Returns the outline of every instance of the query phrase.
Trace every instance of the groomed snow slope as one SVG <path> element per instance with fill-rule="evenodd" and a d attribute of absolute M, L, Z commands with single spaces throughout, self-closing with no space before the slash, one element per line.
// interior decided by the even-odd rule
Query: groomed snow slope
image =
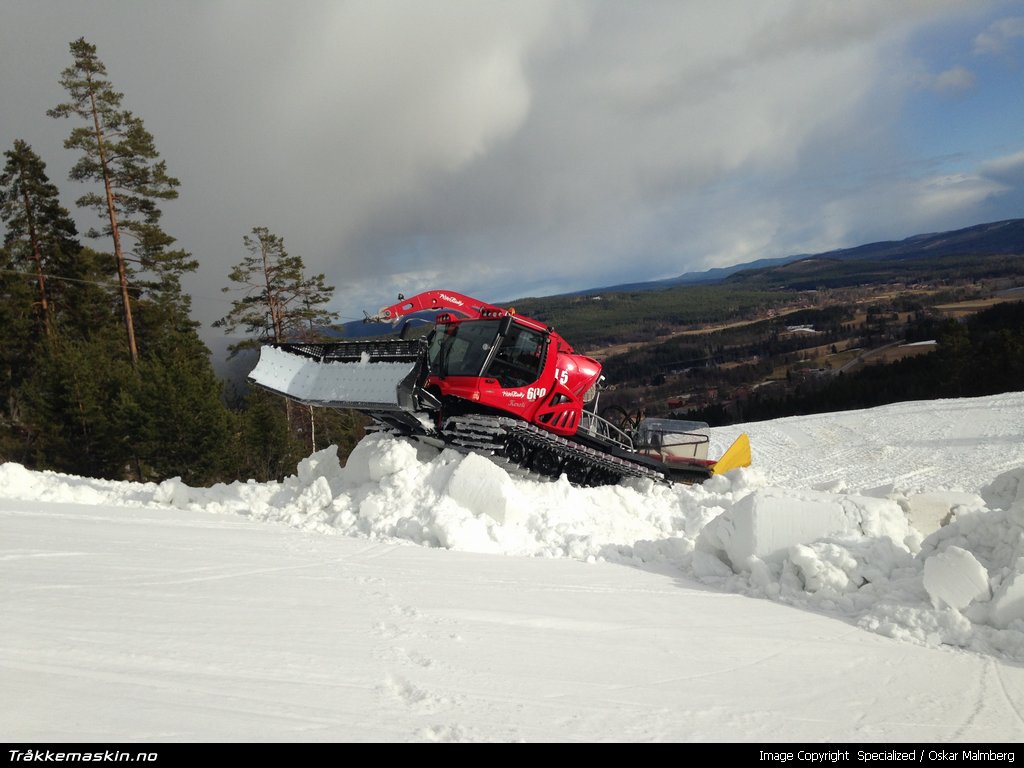
<path fill-rule="evenodd" d="M 333 447 L 309 457 L 285 483 L 238 483 L 193 489 L 174 479 L 158 484 L 117 483 L 28 471 L 16 464 L 0 465 L 0 485 L 6 498 L 167 506 L 283 522 L 302 529 L 483 553 L 567 558 L 641 565 L 660 562 L 715 588 L 771 598 L 853 617 L 862 627 L 931 644 L 948 643 L 1024 659 L 1024 622 L 1024 581 L 1019 564 L 1024 517 L 1024 392 L 979 399 L 909 403 L 868 410 L 784 419 L 715 430 L 712 452 L 723 450 L 741 430 L 749 433 L 754 447 L 753 467 L 694 486 L 665 486 L 642 480 L 597 489 L 514 477 L 482 457 L 435 450 L 412 442 L 374 434 L 363 440 L 342 468 Z"/>

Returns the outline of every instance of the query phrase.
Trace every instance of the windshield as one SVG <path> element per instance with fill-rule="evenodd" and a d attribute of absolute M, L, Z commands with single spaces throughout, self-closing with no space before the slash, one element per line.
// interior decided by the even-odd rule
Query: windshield
<path fill-rule="evenodd" d="M 539 332 L 513 323 L 507 333 L 500 341 L 500 346 L 488 367 L 487 375 L 495 377 L 503 388 L 523 387 L 534 384 L 540 376 L 545 348 L 545 336 Z"/>
<path fill-rule="evenodd" d="M 431 371 L 440 376 L 493 376 L 503 388 L 530 386 L 540 377 L 546 345 L 543 333 L 512 323 L 504 336 L 499 336 L 500 321 L 494 320 L 460 322 L 438 326 L 430 342 L 429 359 Z"/>
<path fill-rule="evenodd" d="M 484 363 L 497 335 L 499 320 L 486 320 L 438 325 L 431 341 L 429 351 L 429 362 L 431 371 L 441 376 L 479 376 Z"/>

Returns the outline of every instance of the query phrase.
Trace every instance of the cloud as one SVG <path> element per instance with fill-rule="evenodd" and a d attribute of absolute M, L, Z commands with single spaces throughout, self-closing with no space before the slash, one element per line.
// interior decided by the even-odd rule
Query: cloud
<path fill-rule="evenodd" d="M 271 81 L 275 90 L 263 118 L 276 135 L 294 129 L 296 139 L 282 149 L 273 171 L 298 180 L 309 194 L 275 199 L 284 224 L 301 233 L 306 259 L 359 308 L 376 309 L 380 298 L 450 284 L 491 300 L 663 276 L 768 256 L 857 244 L 858 231 L 909 234 L 932 214 L 985 198 L 980 185 L 894 183 L 893 206 L 878 212 L 872 202 L 889 198 L 889 189 L 847 190 L 829 175 L 891 162 L 899 150 L 890 131 L 901 117 L 909 36 L 958 4 L 879 2 L 862 3 L 780 3 L 752 8 L 749 3 L 535 3 L 484 5 L 430 5 L 341 6 L 304 24 L 301 44 Z M 947 94 L 972 87 L 974 74 L 959 66 L 917 83 Z M 823 214 L 824 197 L 836 195 L 836 209 L 860 195 L 859 218 Z"/>
<path fill-rule="evenodd" d="M 530 110 L 531 90 L 524 69 L 528 55 L 557 22 L 549 5 L 530 3 L 515 6 L 483 2 L 470 4 L 436 3 L 353 4 L 333 7 L 311 22 L 299 49 L 279 74 L 279 94 L 264 115 L 283 129 L 283 119 L 299 118 L 304 142 L 289 148 L 295 158 L 316 160 L 350 174 L 356 172 L 361 193 L 370 197 L 389 194 L 428 172 L 455 172 L 517 131 Z"/>
<path fill-rule="evenodd" d="M 964 173 L 945 175 L 926 179 L 911 190 L 913 194 L 907 201 L 910 212 L 910 220 L 925 221 L 943 220 L 975 207 L 990 196 L 1004 192 L 1008 189 L 995 180 L 979 174 Z"/>
<path fill-rule="evenodd" d="M 956 94 L 969 90 L 975 86 L 976 80 L 974 73 L 962 66 L 957 66 L 934 75 L 928 74 L 922 74 L 918 79 L 919 87 L 938 92 Z"/>
<path fill-rule="evenodd" d="M 918 173 L 911 169 L 894 169 L 889 175 L 875 179 L 872 185 L 851 189 L 848 194 L 834 196 L 822 206 L 822 220 L 830 223 L 834 241 L 855 245 L 878 240 L 899 239 L 924 232 L 953 229 L 983 222 L 1019 217 L 1024 204 L 1024 151 L 972 165 L 958 172 Z M 859 233 L 858 241 L 850 242 L 850 232 Z M 826 248 L 809 248 L 808 253 Z"/>
<path fill-rule="evenodd" d="M 982 164 L 981 171 L 983 176 L 1013 186 L 1024 188 L 1024 150 L 1006 156 L 995 158 Z"/>
<path fill-rule="evenodd" d="M 923 87 L 957 94 L 983 76 L 953 62 L 939 74 L 911 78 L 921 54 L 912 44 L 938 25 L 956 26 L 965 51 L 982 28 L 985 50 L 1018 34 L 1011 20 L 990 26 L 992 4 L 941 0 L 690 1 L 546 0 L 387 0 L 189 3 L 180 7 L 110 2 L 59 5 L 48 0 L 8 0 L 13 25 L 0 30 L 0 64 L 19 75 L 0 84 L 6 120 L 45 157 L 69 204 L 82 191 L 61 176 L 73 159 L 59 148 L 70 127 L 43 116 L 62 97 L 56 79 L 68 62 L 67 43 L 81 35 L 94 42 L 127 106 L 142 117 L 181 187 L 180 199 L 164 206 L 164 225 L 203 264 L 190 288 L 199 321 L 206 323 L 227 311 L 219 289 L 243 254 L 242 235 L 265 225 L 337 289 L 337 309 L 352 317 L 402 293 L 445 286 L 494 300 L 652 278 L 759 258 L 853 245 L 872 237 L 904 236 L 986 212 L 986 201 L 1010 201 L 1014 185 L 977 167 L 921 170 L 928 159 L 906 143 L 907 94 Z M 979 113 L 978 121 L 1008 118 Z"/>
<path fill-rule="evenodd" d="M 898 115 L 900 82 L 888 71 L 909 15 L 887 3 L 827 5 L 804 21 L 800 4 L 783 4 L 752 13 L 748 4 L 715 3 L 631 5 L 601 4 L 587 5 L 586 33 L 549 48 L 530 62 L 531 111 L 517 130 L 453 174 L 432 176 L 428 188 L 397 199 L 357 235 L 356 248 L 380 255 L 373 262 L 395 260 L 394 253 L 431 254 L 430 263 L 448 263 L 453 271 L 470 260 L 481 274 L 503 274 L 502 282 L 518 281 L 524 291 L 551 285 L 583 287 L 598 276 L 643 271 L 655 277 L 761 256 L 781 231 L 805 226 L 772 219 L 788 207 L 752 198 L 773 179 L 793 178 L 831 164 L 830 155 L 870 144 Z M 756 209 L 756 225 L 747 218 Z"/>
<path fill-rule="evenodd" d="M 994 22 L 983 32 L 977 35 L 974 40 L 974 52 L 978 54 L 997 55 L 1005 53 L 1011 46 L 1016 38 L 1024 37 L 1024 17 L 1009 17 Z"/>

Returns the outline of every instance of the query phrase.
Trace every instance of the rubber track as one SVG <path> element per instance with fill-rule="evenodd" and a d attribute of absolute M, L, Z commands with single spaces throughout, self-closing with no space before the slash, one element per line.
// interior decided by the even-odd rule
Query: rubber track
<path fill-rule="evenodd" d="M 587 468 L 583 476 L 589 481 L 578 485 L 611 485 L 626 477 L 648 478 L 660 482 L 669 482 L 665 475 L 657 471 L 547 432 L 529 423 L 504 417 L 492 417 L 480 415 L 450 417 L 445 423 L 445 442 L 456 449 L 487 454 L 499 464 L 523 474 L 553 478 L 549 475 L 542 475 L 521 464 L 515 464 L 505 454 L 506 439 L 513 436 L 532 449 L 526 456 L 531 457 L 539 449 L 551 451 L 559 458 L 559 473 L 566 472 L 571 477 L 579 474 L 567 472 L 567 461 L 577 462 Z M 589 479 L 603 477 L 598 483 Z"/>

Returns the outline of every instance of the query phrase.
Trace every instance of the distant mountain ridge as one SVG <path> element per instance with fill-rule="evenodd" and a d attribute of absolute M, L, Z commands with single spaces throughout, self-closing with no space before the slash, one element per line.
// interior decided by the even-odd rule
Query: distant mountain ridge
<path fill-rule="evenodd" d="M 1024 252 L 1024 219 L 1012 219 L 973 226 L 953 231 L 915 235 L 900 241 L 885 241 L 817 254 L 818 257 L 843 260 L 858 259 L 893 260 L 923 257 L 950 256 L 962 254 L 991 255 L 1014 254 Z"/>
<path fill-rule="evenodd" d="M 814 254 L 800 254 L 783 257 L 758 260 L 721 268 L 714 268 L 700 272 L 687 272 L 675 277 L 659 280 L 620 284 L 562 294 L 566 296 L 583 296 L 604 293 L 654 290 L 684 285 L 718 283 L 739 273 L 773 269 L 803 261 L 848 261 L 855 260 L 892 261 L 919 258 L 954 256 L 962 254 L 985 255 L 1024 254 L 1024 219 L 1011 219 L 977 225 L 950 231 L 914 235 L 899 241 L 883 241 Z"/>
<path fill-rule="evenodd" d="M 1012 219 L 972 226 L 952 231 L 914 235 L 899 241 L 883 241 L 814 254 L 799 254 L 783 257 L 762 259 L 726 267 L 714 268 L 700 272 L 687 272 L 672 278 L 606 286 L 540 297 L 521 297 L 495 302 L 501 305 L 519 305 L 526 301 L 588 296 L 621 292 L 642 292 L 687 286 L 712 285 L 729 281 L 751 285 L 771 283 L 797 289 L 829 284 L 830 278 L 822 275 L 842 266 L 843 282 L 870 280 L 885 272 L 877 266 L 919 259 L 951 257 L 968 254 L 980 256 L 1024 254 L 1024 219 Z M 357 338 L 394 333 L 396 327 L 389 323 L 368 323 L 351 321 L 336 329 L 324 329 L 327 336 L 337 338 Z M 409 318 L 414 322 L 431 322 L 430 313 L 422 313 L 420 318 Z"/>

